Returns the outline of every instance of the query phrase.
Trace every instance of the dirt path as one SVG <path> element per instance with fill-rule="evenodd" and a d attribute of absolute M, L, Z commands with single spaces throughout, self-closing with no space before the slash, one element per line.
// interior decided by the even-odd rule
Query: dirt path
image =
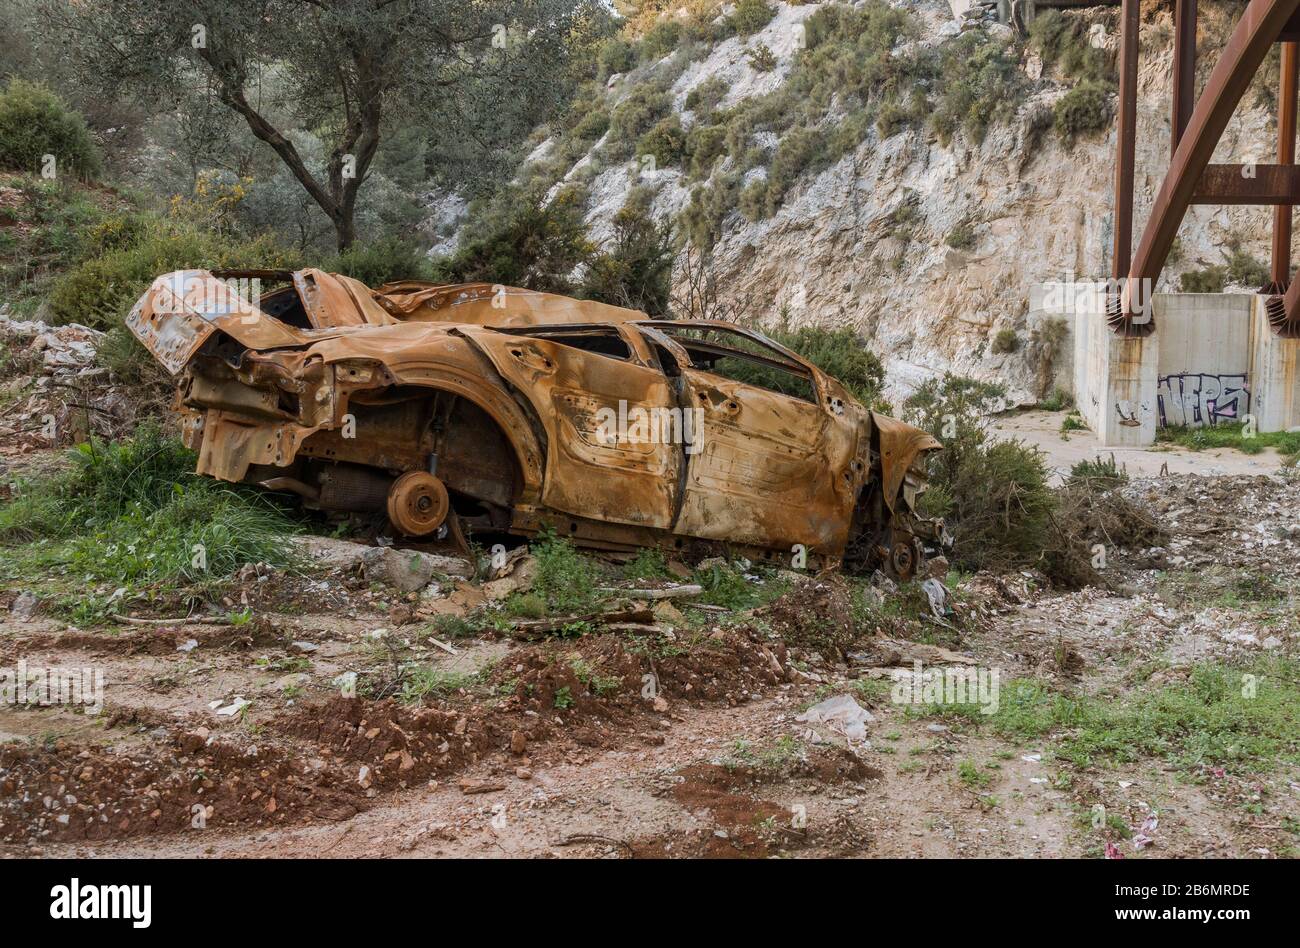
<path fill-rule="evenodd" d="M 1282 458 L 1274 449 L 1268 448 L 1253 456 L 1228 447 L 1193 451 L 1175 444 L 1162 443 L 1146 448 L 1103 448 L 1098 445 L 1096 436 L 1090 431 L 1061 432 L 1061 425 L 1069 412 L 1032 410 L 996 417 L 991 428 L 1000 438 L 1021 440 L 1038 448 L 1047 455 L 1050 467 L 1058 477 L 1064 476 L 1075 463 L 1114 454 L 1116 461 L 1134 477 L 1157 477 L 1163 470 L 1170 475 L 1195 474 L 1205 476 L 1228 476 L 1278 472 L 1282 465 Z"/>

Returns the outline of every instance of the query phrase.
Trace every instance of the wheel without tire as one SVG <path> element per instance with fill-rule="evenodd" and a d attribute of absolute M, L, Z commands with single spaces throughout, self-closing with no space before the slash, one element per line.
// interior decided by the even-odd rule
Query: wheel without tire
<path fill-rule="evenodd" d="M 911 580 L 917 573 L 922 563 L 924 556 L 922 545 L 914 538 L 910 538 L 906 540 L 900 540 L 894 544 L 889 557 L 889 563 L 890 571 L 897 580 L 905 582 Z"/>
<path fill-rule="evenodd" d="M 387 500 L 387 509 L 389 518 L 395 528 L 404 535 L 416 537 L 428 535 L 437 530 L 444 522 L 450 509 L 449 496 L 443 483 L 434 475 L 421 471 L 411 471 L 400 476 L 391 486 Z"/>

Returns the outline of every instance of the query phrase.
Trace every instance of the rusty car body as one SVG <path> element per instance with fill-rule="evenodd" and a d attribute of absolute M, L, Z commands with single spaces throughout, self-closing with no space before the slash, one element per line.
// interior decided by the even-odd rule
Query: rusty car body
<path fill-rule="evenodd" d="M 306 506 L 329 511 L 387 514 L 396 532 L 412 537 L 499 533 L 528 537 L 550 528 L 584 546 L 622 552 L 650 546 L 686 556 L 722 552 L 787 563 L 803 554 L 809 567 L 840 565 L 910 577 L 942 534 L 941 523 L 915 515 L 917 496 L 924 488 L 924 456 L 941 445 L 926 433 L 865 408 L 838 383 L 803 358 L 752 330 L 723 322 L 651 320 L 634 310 L 498 285 L 395 283 L 372 289 L 349 277 L 311 269 L 296 271 L 180 271 L 159 277 L 133 308 L 126 325 L 178 382 L 174 405 L 202 475 L 299 494 Z M 241 294 L 229 282 L 253 278 L 281 284 L 261 295 Z"/>

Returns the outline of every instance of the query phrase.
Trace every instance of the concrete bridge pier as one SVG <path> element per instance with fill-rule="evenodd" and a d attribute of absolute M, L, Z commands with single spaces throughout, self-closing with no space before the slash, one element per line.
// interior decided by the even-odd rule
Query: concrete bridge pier
<path fill-rule="evenodd" d="M 1105 284 L 1046 284 L 1031 288 L 1031 320 L 1065 320 L 1068 332 L 1058 379 L 1072 390 L 1077 407 L 1102 447 L 1140 447 L 1152 444 L 1161 426 L 1253 425 L 1257 432 L 1273 432 L 1300 428 L 1300 339 L 1283 338 L 1273 331 L 1266 312 L 1267 294 L 1156 293 L 1151 302 L 1155 331 L 1144 336 L 1118 334 L 1106 323 Z"/>

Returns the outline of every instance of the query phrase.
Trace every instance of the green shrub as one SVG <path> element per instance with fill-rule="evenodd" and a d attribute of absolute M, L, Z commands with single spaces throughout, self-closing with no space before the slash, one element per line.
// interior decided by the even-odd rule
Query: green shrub
<path fill-rule="evenodd" d="M 993 442 L 983 419 L 989 408 L 1005 394 L 1001 386 L 950 375 L 927 381 L 906 401 L 905 418 L 938 438 L 944 445 L 930 463 L 930 490 L 921 497 L 926 512 L 945 517 L 954 538 L 953 561 L 960 569 L 1005 568 L 1039 564 L 1048 538 L 1053 501 L 1042 454 L 1018 441 Z"/>
<path fill-rule="evenodd" d="M 613 37 L 605 42 L 601 47 L 597 55 L 597 62 L 601 79 L 606 80 L 612 75 L 625 73 L 635 66 L 637 57 L 635 47 L 627 41 L 619 37 Z"/>
<path fill-rule="evenodd" d="M 1113 86 L 1116 76 L 1112 55 L 1104 49 L 1098 49 L 1092 46 L 1087 33 L 1089 22 L 1085 17 L 1052 9 L 1038 11 L 1028 27 L 1028 44 L 1039 53 L 1045 67 L 1058 67 L 1066 78 L 1094 83 L 1106 87 Z"/>
<path fill-rule="evenodd" d="M 1265 286 L 1270 280 L 1269 268 L 1234 242 L 1230 245 L 1225 272 L 1228 282 L 1237 285 L 1257 288 Z"/>
<path fill-rule="evenodd" d="M 586 143 L 598 140 L 610 128 L 610 113 L 603 107 L 589 109 L 572 129 L 571 134 L 575 140 Z"/>
<path fill-rule="evenodd" d="M 1059 99 L 1053 107 L 1054 122 L 1060 135 L 1068 142 L 1073 142 L 1077 137 L 1105 130 L 1109 123 L 1108 91 L 1100 84 L 1089 79 L 1081 82 Z"/>
<path fill-rule="evenodd" d="M 668 116 L 671 110 L 671 97 L 665 92 L 651 85 L 639 85 L 615 107 L 611 116 L 608 143 L 615 157 L 622 157 L 630 153 L 630 148 L 652 129 L 660 120 Z"/>
<path fill-rule="evenodd" d="M 999 354 L 1008 354 L 1017 351 L 1020 347 L 1020 340 L 1015 331 L 1009 328 L 1004 328 L 995 335 L 991 345 L 992 352 Z"/>
<path fill-rule="evenodd" d="M 297 560 L 283 537 L 296 528 L 265 496 L 228 488 L 193 474 L 195 455 L 155 426 L 141 426 L 133 440 L 103 444 L 94 440 L 71 451 L 71 469 L 21 486 L 14 500 L 0 508 L 0 544 L 38 542 L 12 553 L 8 561 L 58 568 L 93 581 L 138 584 L 221 580 L 249 561 L 292 566 Z"/>
<path fill-rule="evenodd" d="M 570 541 L 551 532 L 544 532 L 531 546 L 531 551 L 538 562 L 531 592 L 544 598 L 549 615 L 577 614 L 592 611 L 598 603 L 596 566 L 578 552 Z"/>
<path fill-rule="evenodd" d="M 466 233 L 466 242 L 452 258 L 433 263 L 434 279 L 443 282 L 480 282 L 499 283 L 547 292 L 568 293 L 573 289 L 571 275 L 575 268 L 591 259 L 595 249 L 588 238 L 583 216 L 583 197 L 575 188 L 565 188 L 548 204 L 513 187 L 502 192 L 493 207 L 476 216 L 475 227 Z"/>
<path fill-rule="evenodd" d="M 1222 291 L 1226 283 L 1226 267 L 1215 265 L 1210 265 L 1198 271 L 1188 271 L 1183 273 L 1180 278 L 1180 291 L 1187 293 L 1218 293 Z"/>
<path fill-rule="evenodd" d="M 142 236 L 124 249 L 112 250 L 84 261 L 55 282 L 49 298 L 49 307 L 53 322 L 57 324 L 73 322 L 104 328 L 120 325 L 134 303 L 158 276 L 179 269 L 295 268 L 300 262 L 297 255 L 280 246 L 269 235 L 247 240 L 213 234 L 175 221 L 151 221 Z"/>
<path fill-rule="evenodd" d="M 1014 114 L 1021 98 L 1020 91 L 1026 80 L 1019 68 L 1019 55 L 1013 47 L 978 30 L 964 33 L 939 47 L 932 73 L 942 77 L 939 96 L 932 111 L 931 124 L 945 145 L 960 129 L 974 143 L 981 143 L 988 128 L 993 122 L 1007 119 Z"/>
<path fill-rule="evenodd" d="M 649 59 L 659 59 L 676 49 L 684 35 L 684 27 L 680 20 L 674 18 L 660 20 L 645 33 L 641 40 L 642 54 Z"/>
<path fill-rule="evenodd" d="M 643 548 L 638 552 L 636 556 L 622 567 L 622 573 L 625 579 L 633 581 L 673 578 L 668 568 L 663 553 L 658 550 Z"/>
<path fill-rule="evenodd" d="M 681 216 L 681 224 L 690 241 L 701 250 L 709 250 L 721 236 L 723 221 L 735 208 L 739 190 L 739 176 L 733 173 L 716 176 L 706 184 L 693 189 L 688 203 Z"/>
<path fill-rule="evenodd" d="M 772 214 L 779 208 L 790 187 L 806 171 L 815 170 L 824 165 L 824 134 L 818 129 L 799 127 L 792 129 L 783 136 L 777 146 L 767 178 L 765 193 L 765 216 Z"/>
<path fill-rule="evenodd" d="M 974 227 L 969 219 L 963 218 L 948 234 L 945 240 L 946 244 L 953 249 L 962 250 L 972 249 L 976 243 L 976 235 Z"/>
<path fill-rule="evenodd" d="M 171 387 L 171 377 L 157 361 L 124 326 L 117 326 L 108 330 L 96 351 L 96 360 L 99 365 L 109 369 L 115 378 L 127 384 L 165 389 Z"/>
<path fill-rule="evenodd" d="M 687 135 L 686 151 L 689 156 L 689 176 L 694 179 L 707 178 L 718 160 L 725 154 L 727 129 L 723 126 L 696 124 Z"/>
<path fill-rule="evenodd" d="M 767 192 L 768 188 L 766 179 L 757 179 L 752 181 L 741 190 L 738 203 L 738 208 L 743 216 L 751 222 L 760 220 L 767 216 L 768 212 Z"/>
<path fill-rule="evenodd" d="M 637 155 L 652 155 L 658 168 L 680 165 L 686 152 L 687 144 L 686 135 L 677 116 L 671 115 L 657 122 L 637 143 Z"/>
<path fill-rule="evenodd" d="M 746 48 L 746 57 L 751 67 L 759 72 L 768 72 L 774 69 L 778 63 L 776 56 L 767 45 L 759 43 Z"/>
<path fill-rule="evenodd" d="M 765 0 L 738 0 L 734 11 L 728 19 L 731 26 L 738 35 L 747 36 L 757 32 L 766 27 L 776 14 L 777 10 Z"/>
<path fill-rule="evenodd" d="M 58 96 L 42 86 L 14 78 L 0 95 L 0 167 L 36 174 L 42 171 L 45 154 L 56 156 L 56 173 L 70 173 L 85 180 L 99 175 L 102 166 L 99 151 L 82 117 L 68 108 Z"/>
<path fill-rule="evenodd" d="M 711 115 L 725 97 L 729 89 L 729 84 L 719 76 L 712 76 L 696 85 L 687 95 L 684 102 L 685 109 L 695 112 L 698 118 L 704 118 Z"/>
<path fill-rule="evenodd" d="M 407 280 L 428 280 L 432 278 L 432 270 L 427 258 L 416 245 L 392 235 L 369 244 L 355 244 L 347 250 L 322 263 L 320 268 L 327 271 L 340 273 L 358 280 L 370 287 L 377 287 L 385 283 Z"/>
<path fill-rule="evenodd" d="M 1237 241 L 1233 241 L 1225 253 L 1225 263 L 1221 265 L 1210 265 L 1198 271 L 1186 271 L 1180 278 L 1180 290 L 1184 292 L 1221 293 L 1229 283 L 1250 288 L 1259 288 L 1269 284 L 1270 276 L 1267 266 L 1243 249 Z"/>
<path fill-rule="evenodd" d="M 628 201 L 614 217 L 614 236 L 611 249 L 593 260 L 585 276 L 581 295 L 587 298 L 642 311 L 653 318 L 665 316 L 669 313 L 672 269 L 675 257 L 671 227 L 657 223 L 650 215 L 648 197 L 640 192 L 633 192 Z"/>
<path fill-rule="evenodd" d="M 0 227 L 0 295 L 15 312 L 35 314 L 46 302 L 54 281 L 86 258 L 133 244 L 146 224 L 143 214 L 130 210 L 128 199 L 104 189 L 83 187 L 65 178 L 61 183 L 23 175 L 1 178 L 0 183 L 17 190 L 16 201 L 2 213 L 14 226 Z"/>
<path fill-rule="evenodd" d="M 1102 489 L 1112 488 L 1128 481 L 1129 476 L 1126 470 L 1118 464 L 1113 453 L 1107 459 L 1099 458 L 1078 462 L 1072 466 L 1067 482 L 1071 483 L 1086 482 Z"/>
<path fill-rule="evenodd" d="M 886 372 L 879 358 L 865 346 L 853 330 L 846 328 L 827 329 L 808 326 L 796 330 L 778 329 L 765 333 L 774 341 L 799 354 L 839 381 L 852 395 L 868 407 L 883 410 L 888 408 L 880 399 Z"/>

